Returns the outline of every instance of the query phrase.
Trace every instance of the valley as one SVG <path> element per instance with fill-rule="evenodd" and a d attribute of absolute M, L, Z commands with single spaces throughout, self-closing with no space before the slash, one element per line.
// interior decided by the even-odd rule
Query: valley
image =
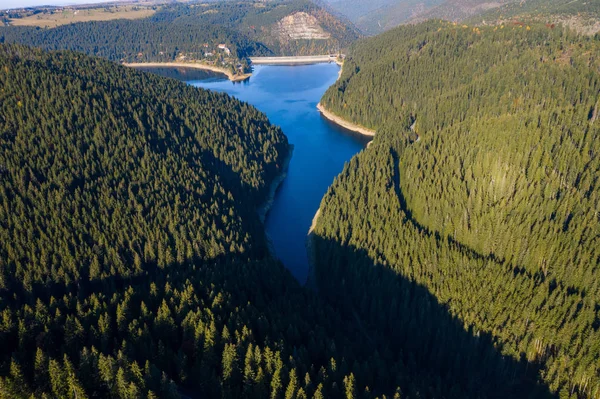
<path fill-rule="evenodd" d="M 600 187 L 600 58 L 598 3 L 586 0 L 431 0 L 318 1 L 304 0 L 218 1 L 32 7 L 2 12 L 0 32 L 0 341 L 0 398 L 269 398 L 273 399 L 482 398 L 591 399 L 600 396 Z"/>
<path fill-rule="evenodd" d="M 255 71 L 248 83 L 233 85 L 224 80 L 187 81 L 191 85 L 227 93 L 243 101 L 251 103 L 268 116 L 270 121 L 280 126 L 294 149 L 285 177 L 277 191 L 265 219 L 265 230 L 272 244 L 274 254 L 298 280 L 302 285 L 306 282 L 308 274 L 308 261 L 306 251 L 306 237 L 313 216 L 324 194 L 336 175 L 342 170 L 344 164 L 364 148 L 369 139 L 354 135 L 323 119 L 316 108 L 316 104 L 324 92 L 337 79 L 339 67 L 334 64 L 318 63 L 311 65 L 281 66 L 273 65 L 256 66 Z"/>

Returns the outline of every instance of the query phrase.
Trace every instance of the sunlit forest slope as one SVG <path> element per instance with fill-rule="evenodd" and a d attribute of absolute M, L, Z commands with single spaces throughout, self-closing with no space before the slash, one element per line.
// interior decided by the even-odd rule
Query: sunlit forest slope
<path fill-rule="evenodd" d="M 489 339 L 503 356 L 519 362 L 560 397 L 598 397 L 600 390 L 600 295 L 599 278 L 600 248 L 600 120 L 600 66 L 598 37 L 578 36 L 555 26 L 516 24 L 479 28 L 436 21 L 410 27 L 402 27 L 356 44 L 348 54 L 341 79 L 326 92 L 321 104 L 336 114 L 378 131 L 373 144 L 350 162 L 323 199 L 314 241 L 317 247 L 316 281 L 321 293 L 330 293 L 333 303 L 345 302 L 348 307 L 391 335 L 390 339 L 401 347 L 413 338 L 401 326 L 423 337 L 409 349 L 424 362 L 453 343 L 444 341 L 446 325 L 421 312 L 408 285 L 415 284 L 434 296 L 436 302 L 457 318 L 465 331 L 477 339 Z M 477 368 L 498 371 L 498 365 L 482 359 Z"/>

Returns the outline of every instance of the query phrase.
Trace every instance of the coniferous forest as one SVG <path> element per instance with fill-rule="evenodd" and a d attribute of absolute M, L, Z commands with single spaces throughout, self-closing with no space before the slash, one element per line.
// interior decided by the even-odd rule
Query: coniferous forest
<path fill-rule="evenodd" d="M 320 292 L 388 332 L 390 341 L 423 364 L 438 358 L 448 372 L 467 369 L 471 363 L 483 373 L 503 373 L 505 359 L 519 362 L 536 379 L 562 398 L 592 398 L 600 396 L 600 299 L 598 268 L 600 261 L 600 200 L 598 182 L 600 167 L 600 102 L 600 37 L 580 37 L 559 27 L 510 24 L 481 28 L 435 21 L 412 27 L 403 27 L 355 44 L 348 54 L 341 79 L 327 91 L 321 103 L 332 112 L 377 131 L 373 144 L 350 162 L 323 199 L 314 239 L 317 250 L 316 280 Z M 431 317 L 430 306 L 445 308 L 471 336 L 491 342 L 503 359 L 499 363 L 464 352 L 464 358 L 447 358 L 449 330 Z M 435 298 L 424 308 L 413 286 Z M 506 375 L 509 382 L 518 374 Z"/>
<path fill-rule="evenodd" d="M 351 45 L 340 78 L 320 101 L 330 112 L 377 131 L 373 143 L 349 162 L 323 198 L 317 223 L 308 244 L 313 262 L 309 287 L 302 287 L 272 254 L 257 211 L 265 202 L 291 151 L 283 132 L 252 106 L 221 94 L 110 63 L 142 52 L 152 59 L 166 52 L 157 43 L 168 43 L 168 58 L 207 40 L 228 41 L 235 56 L 322 50 L 300 41 L 281 48 L 249 29 L 277 21 L 289 11 L 270 4 L 251 13 L 245 4 L 223 3 L 216 14 L 180 5 L 167 6 L 148 20 L 80 23 L 46 30 L 11 27 L 1 31 L 2 42 L 25 42 L 45 49 L 0 42 L 0 397 L 15 398 L 350 398 L 600 398 L 600 199 L 597 181 L 600 175 L 600 37 L 581 37 L 560 27 L 515 23 L 482 28 L 437 21 L 402 27 Z M 308 2 L 287 2 L 303 12 L 320 12 Z M 356 32 L 337 27 L 348 34 L 334 39 L 351 41 Z M 199 20 L 207 30 L 188 31 Z M 46 50 L 67 48 L 82 52 Z"/>
<path fill-rule="evenodd" d="M 285 136 L 254 108 L 231 98 L 73 52 L 49 52 L 18 45 L 0 45 L 1 164 L 0 215 L 0 396 L 11 398 L 63 398 L 112 397 L 116 398 L 189 397 L 260 398 L 483 397 L 498 392 L 509 395 L 524 392 L 527 396 L 548 397 L 548 390 L 534 380 L 523 365 L 500 357 L 488 340 L 476 340 L 442 308 L 432 304 L 431 310 L 448 324 L 448 339 L 462 344 L 438 355 L 458 366 L 452 370 L 442 363 L 425 364 L 415 353 L 390 341 L 388 333 L 361 315 L 336 306 L 311 290 L 301 287 L 285 268 L 271 257 L 256 209 L 262 204 L 289 151 Z M 464 348 L 472 350 L 471 373 L 463 372 Z M 499 370 L 479 369 L 474 362 L 485 358 Z M 431 301 L 431 294 L 414 286 L 424 300 Z M 502 378 L 515 374 L 507 384 Z"/>

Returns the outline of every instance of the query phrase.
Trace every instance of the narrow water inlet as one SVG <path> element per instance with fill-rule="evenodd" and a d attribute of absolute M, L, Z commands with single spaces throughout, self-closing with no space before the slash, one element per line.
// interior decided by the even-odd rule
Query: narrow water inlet
<path fill-rule="evenodd" d="M 323 94 L 337 80 L 340 67 L 332 62 L 308 65 L 290 66 L 260 65 L 255 67 L 252 77 L 247 81 L 240 83 L 233 83 L 221 75 L 202 71 L 202 74 L 177 71 L 170 75 L 164 70 L 155 72 L 185 81 L 194 86 L 227 93 L 254 106 L 266 114 L 272 123 L 280 126 L 294 148 L 286 176 L 277 189 L 272 205 L 265 219 L 265 228 L 275 254 L 302 284 L 306 282 L 308 274 L 308 258 L 305 244 L 308 231 L 323 196 L 335 178 L 342 170 L 345 162 L 365 147 L 370 138 L 350 132 L 325 119 L 316 108 Z"/>

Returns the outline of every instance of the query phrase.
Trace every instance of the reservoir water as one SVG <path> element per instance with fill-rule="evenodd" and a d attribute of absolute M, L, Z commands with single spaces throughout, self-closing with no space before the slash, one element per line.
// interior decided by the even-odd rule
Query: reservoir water
<path fill-rule="evenodd" d="M 337 79 L 339 68 L 335 63 L 297 66 L 276 66 L 264 65 L 256 66 L 250 80 L 240 83 L 233 83 L 221 75 L 198 70 L 165 68 L 155 68 L 146 70 L 186 81 L 190 85 L 227 93 L 253 105 L 266 114 L 271 122 L 281 127 L 294 149 L 287 176 L 276 193 L 273 205 L 265 220 L 266 231 L 273 245 L 275 254 L 301 283 L 305 283 L 308 272 L 308 262 L 305 245 L 306 235 L 323 196 L 344 165 L 351 157 L 364 148 L 369 139 L 341 128 L 322 117 L 316 107 L 323 94 Z"/>

